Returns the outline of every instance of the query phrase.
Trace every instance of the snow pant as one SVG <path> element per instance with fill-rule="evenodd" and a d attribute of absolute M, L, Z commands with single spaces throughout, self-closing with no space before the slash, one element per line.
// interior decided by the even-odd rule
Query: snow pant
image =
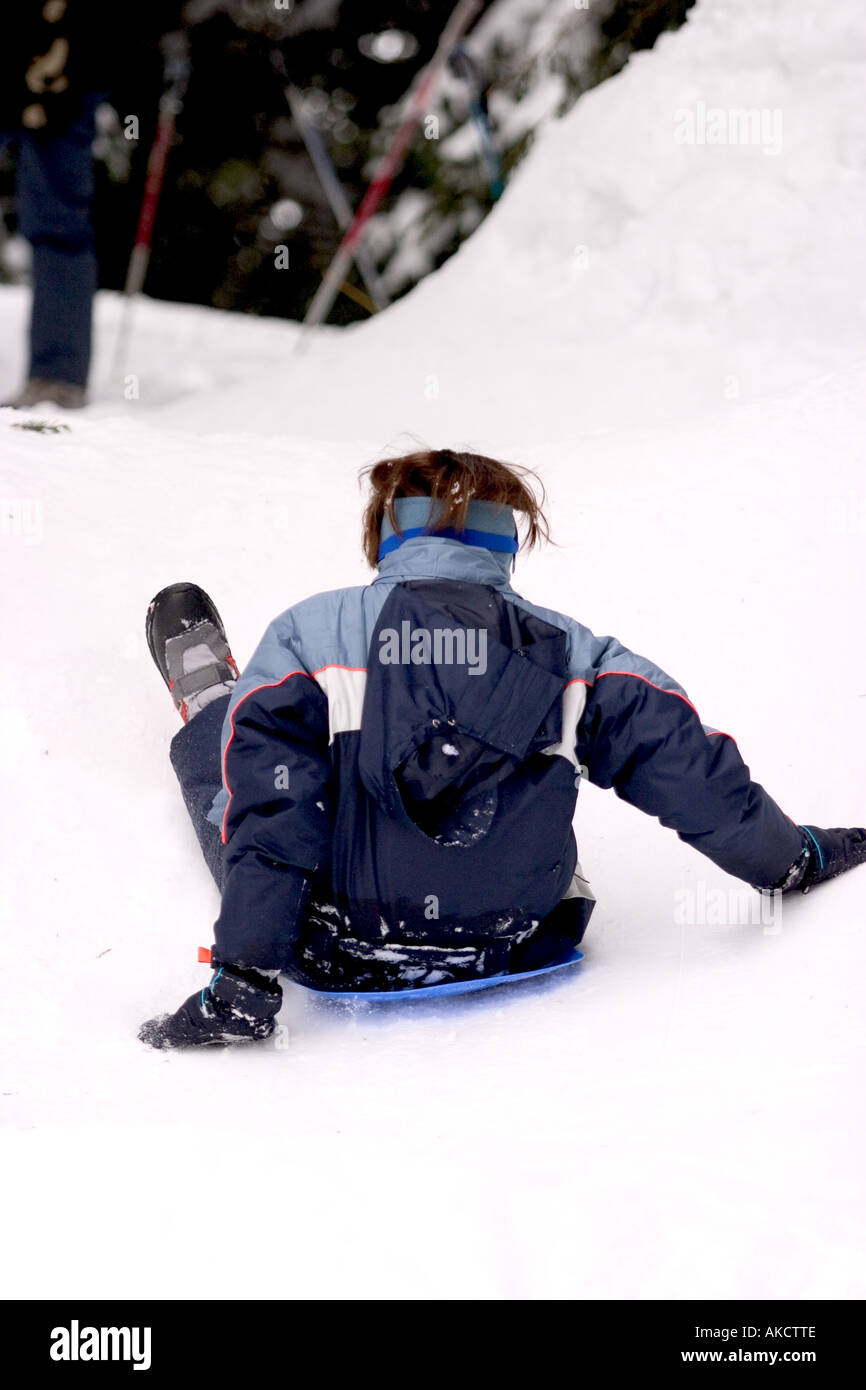
<path fill-rule="evenodd" d="M 84 97 L 78 119 L 56 136 L 44 136 L 24 130 L 0 134 L 0 142 L 15 144 L 18 152 L 16 179 L 19 230 L 32 247 L 32 299 L 29 342 L 30 354 L 28 377 L 86 386 L 90 363 L 92 334 L 92 305 L 97 283 L 97 265 L 90 212 L 94 188 L 92 146 L 95 134 L 95 110 L 101 98 L 95 94 Z"/>
<path fill-rule="evenodd" d="M 298 969 L 284 972 L 317 988 L 395 989 L 424 983 L 433 955 L 437 956 L 435 975 L 460 979 L 460 972 L 454 970 L 454 945 L 443 943 L 438 952 L 428 944 L 402 943 L 399 953 L 391 942 L 388 957 L 402 956 L 398 961 L 381 961 L 367 943 L 355 940 L 344 928 L 335 929 L 335 908 L 318 900 L 315 887 L 294 948 Z M 202 853 L 220 891 L 224 884 L 224 866 L 220 830 L 206 816 L 221 785 L 221 732 L 230 697 L 227 693 L 207 706 L 178 731 L 171 743 L 170 756 Z M 530 940 L 502 951 L 502 958 L 490 973 L 530 971 L 543 968 L 568 956 L 583 930 L 591 908 L 583 899 L 566 899 L 548 915 Z M 475 962 L 467 959 L 465 975 L 478 975 Z"/>
<path fill-rule="evenodd" d="M 227 693 L 208 705 L 183 726 L 172 740 L 170 750 L 171 762 L 180 784 L 181 792 L 207 865 L 218 887 L 222 891 L 224 880 L 224 870 L 220 829 L 206 818 L 214 798 L 222 786 L 221 763 L 221 732 L 230 697 Z"/>

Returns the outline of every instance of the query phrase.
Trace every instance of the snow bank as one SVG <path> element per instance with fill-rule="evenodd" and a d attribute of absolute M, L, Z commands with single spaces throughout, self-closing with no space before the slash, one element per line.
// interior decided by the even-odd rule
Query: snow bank
<path fill-rule="evenodd" d="M 866 263 L 858 250 L 866 211 L 866 35 L 858 0 L 842 0 L 827 11 L 807 11 L 778 0 L 702 0 L 681 30 L 663 36 L 652 51 L 636 54 L 620 74 L 584 96 L 564 120 L 547 124 L 503 199 L 479 231 L 438 274 L 427 279 L 388 314 L 349 332 L 325 334 L 304 360 L 286 352 L 257 382 L 216 402 L 214 421 L 229 424 L 244 410 L 252 428 L 266 432 L 291 429 L 385 442 L 402 429 L 429 437 L 491 438 L 521 444 L 679 414 L 685 405 L 711 409 L 733 396 L 755 399 L 861 355 Z"/>

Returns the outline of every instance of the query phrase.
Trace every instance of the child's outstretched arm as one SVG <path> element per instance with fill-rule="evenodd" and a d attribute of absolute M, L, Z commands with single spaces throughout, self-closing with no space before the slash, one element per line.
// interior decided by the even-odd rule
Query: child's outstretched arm
<path fill-rule="evenodd" d="M 731 735 L 704 726 L 682 687 L 659 668 L 623 648 L 615 639 L 608 639 L 601 650 L 578 725 L 577 755 L 593 784 L 614 789 L 619 797 L 658 819 L 727 872 L 759 888 L 806 889 L 866 859 L 866 830 L 827 831 L 796 825 L 752 777 Z"/>

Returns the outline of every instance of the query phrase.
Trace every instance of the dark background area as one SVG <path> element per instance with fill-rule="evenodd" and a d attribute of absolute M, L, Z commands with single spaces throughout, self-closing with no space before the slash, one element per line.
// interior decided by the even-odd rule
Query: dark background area
<path fill-rule="evenodd" d="M 191 0 L 184 5 L 152 4 L 134 30 L 125 23 L 121 7 L 109 7 L 117 26 L 106 33 L 106 89 L 116 117 L 105 107 L 100 114 L 94 215 L 102 288 L 122 289 L 134 236 L 163 82 L 161 35 L 182 26 L 189 44 L 189 80 L 155 226 L 146 292 L 153 297 L 300 319 L 337 247 L 340 234 L 291 114 L 272 55 L 281 53 L 290 80 L 303 91 L 354 209 L 399 118 L 398 103 L 430 57 L 453 5 L 435 0 L 298 0 L 287 10 L 275 10 L 273 0 Z M 481 43 L 469 38 L 486 97 L 519 103 L 541 76 L 557 71 L 564 81 L 560 115 L 585 91 L 621 69 L 634 49 L 650 47 L 663 30 L 682 24 L 694 0 L 599 0 L 565 24 L 551 51 L 526 62 L 520 32 L 509 38 L 508 0 L 486 0 L 481 17 L 496 9 L 505 16 L 505 36 Z M 452 254 L 494 204 L 480 149 L 468 159 L 448 159 L 443 142 L 429 141 L 419 131 L 373 230 L 372 244 L 385 278 L 407 234 L 404 195 L 424 189 L 427 201 L 410 232 L 421 252 L 416 272 L 392 276 L 392 298 Z M 468 103 L 452 80 L 449 98 L 434 103 L 446 134 L 470 119 Z M 389 30 L 407 35 L 406 56 L 387 63 L 369 55 L 369 37 Z M 14 158 L 7 151 L 0 166 L 0 203 L 8 233 L 15 231 Z M 495 116 L 490 117 L 506 176 L 531 144 L 532 130 L 509 142 L 499 140 Z M 336 324 L 366 317 L 368 309 L 341 293 L 329 317 Z M 276 203 L 296 203 L 297 225 L 276 226 L 270 215 Z M 289 247 L 290 270 L 274 273 L 275 246 Z M 125 139 L 122 123 L 130 114 L 139 117 L 139 140 Z M 539 0 L 536 17 L 543 18 L 546 4 Z M 19 278 L 7 265 L 3 278 Z"/>

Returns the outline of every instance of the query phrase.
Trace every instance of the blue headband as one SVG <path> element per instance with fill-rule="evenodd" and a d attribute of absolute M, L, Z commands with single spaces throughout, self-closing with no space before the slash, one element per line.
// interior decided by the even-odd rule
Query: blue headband
<path fill-rule="evenodd" d="M 387 516 L 383 517 L 380 534 L 379 561 L 398 547 L 406 540 L 423 535 L 433 535 L 498 552 L 516 554 L 519 545 L 517 530 L 511 509 L 498 503 L 474 499 L 469 502 L 465 529 L 459 531 L 452 528 L 434 530 L 431 524 L 442 510 L 444 505 L 440 499 L 433 500 L 428 497 L 410 497 L 395 499 L 395 515 L 401 530 L 396 534 Z"/>

